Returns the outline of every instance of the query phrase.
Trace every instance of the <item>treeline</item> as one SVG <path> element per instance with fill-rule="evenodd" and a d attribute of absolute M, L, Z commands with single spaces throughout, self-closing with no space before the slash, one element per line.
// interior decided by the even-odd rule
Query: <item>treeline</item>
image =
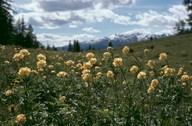
<path fill-rule="evenodd" d="M 177 34 L 185 34 L 192 33 L 192 0 L 183 0 L 183 4 L 186 8 L 186 9 L 188 12 L 188 18 L 186 19 L 182 19 L 178 21 L 175 25 L 175 28 L 174 29 L 176 30 Z"/>
<path fill-rule="evenodd" d="M 0 44 L 7 45 L 18 45 L 27 48 L 37 48 L 42 46 L 38 40 L 37 39 L 36 35 L 34 34 L 32 25 L 26 25 L 25 20 L 24 22 L 24 17 L 21 18 L 16 21 L 16 24 L 12 23 L 14 22 L 13 15 L 12 17 L 11 12 L 14 12 L 11 5 L 11 0 L 0 0 Z"/>

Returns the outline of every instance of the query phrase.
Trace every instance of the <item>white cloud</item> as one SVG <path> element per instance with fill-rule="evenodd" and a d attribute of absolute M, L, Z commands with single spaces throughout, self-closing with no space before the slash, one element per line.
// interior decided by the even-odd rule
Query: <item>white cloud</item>
<path fill-rule="evenodd" d="M 181 5 L 175 5 L 168 9 L 169 12 L 173 14 L 173 16 L 179 19 L 185 19 L 189 16 L 186 15 L 188 15 L 188 11 L 186 10 L 185 6 Z"/>
<path fill-rule="evenodd" d="M 81 30 L 87 32 L 91 33 L 95 33 L 100 32 L 99 30 L 95 29 L 92 27 L 87 27 L 89 28 L 84 28 Z"/>
<path fill-rule="evenodd" d="M 77 28 L 79 26 L 71 24 L 70 23 L 69 28 Z"/>

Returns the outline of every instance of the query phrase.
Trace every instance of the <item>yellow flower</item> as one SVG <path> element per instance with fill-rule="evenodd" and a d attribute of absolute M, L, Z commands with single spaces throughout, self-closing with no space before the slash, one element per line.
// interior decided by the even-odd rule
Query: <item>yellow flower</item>
<path fill-rule="evenodd" d="M 38 60 L 46 60 L 46 56 L 42 54 L 38 54 L 37 57 Z"/>
<path fill-rule="evenodd" d="M 164 69 L 164 74 L 165 76 L 169 76 L 173 74 L 175 71 L 175 69 L 173 68 L 168 68 L 168 67 Z"/>
<path fill-rule="evenodd" d="M 134 74 L 138 71 L 138 67 L 137 66 L 133 66 L 130 68 L 130 72 L 133 74 Z"/>
<path fill-rule="evenodd" d="M 55 67 L 53 65 L 49 65 L 48 67 L 49 69 L 53 69 Z"/>
<path fill-rule="evenodd" d="M 88 80 L 92 79 L 91 78 L 91 75 L 88 73 L 84 74 L 83 73 L 82 79 L 87 81 Z"/>
<path fill-rule="evenodd" d="M 114 76 L 114 75 L 113 71 L 111 71 L 109 70 L 106 75 L 107 75 L 108 78 L 113 78 Z"/>
<path fill-rule="evenodd" d="M 182 81 L 188 81 L 190 79 L 189 75 L 182 75 L 181 78 Z"/>
<path fill-rule="evenodd" d="M 147 62 L 147 66 L 151 68 L 152 70 L 154 68 L 155 62 L 156 61 L 150 60 Z"/>
<path fill-rule="evenodd" d="M 15 107 L 16 106 L 12 104 L 8 106 L 8 111 L 10 112 L 14 111 Z"/>
<path fill-rule="evenodd" d="M 96 58 L 92 58 L 89 60 L 91 64 L 96 64 L 97 60 Z"/>
<path fill-rule="evenodd" d="M 75 64 L 75 62 L 71 60 L 69 60 L 65 62 L 66 65 L 71 66 Z"/>
<path fill-rule="evenodd" d="M 10 62 L 8 61 L 4 61 L 5 64 L 10 64 Z"/>
<path fill-rule="evenodd" d="M 145 49 L 144 52 L 145 57 L 149 52 L 149 49 Z"/>
<path fill-rule="evenodd" d="M 61 101 L 64 101 L 66 98 L 66 96 L 62 96 L 58 99 Z"/>
<path fill-rule="evenodd" d="M 113 52 L 113 49 L 110 45 L 108 48 L 107 46 L 107 51 L 111 53 Z"/>
<path fill-rule="evenodd" d="M 46 66 L 46 61 L 44 60 L 39 60 L 37 63 L 37 68 L 42 68 Z"/>
<path fill-rule="evenodd" d="M 183 67 L 181 67 L 178 72 L 177 75 L 181 75 L 183 71 Z"/>
<path fill-rule="evenodd" d="M 59 71 L 61 72 L 57 73 L 58 78 L 59 77 L 63 77 L 67 76 L 67 73 L 63 71 Z"/>
<path fill-rule="evenodd" d="M 105 52 L 104 54 L 103 52 L 103 57 L 104 59 L 108 59 L 111 55 L 111 53 L 109 52 Z"/>
<path fill-rule="evenodd" d="M 159 83 L 157 79 L 153 79 L 151 82 L 151 86 L 155 88 L 156 88 L 156 87 L 158 84 Z"/>
<path fill-rule="evenodd" d="M 159 56 L 159 60 L 162 61 L 167 60 L 167 54 L 165 53 L 161 53 Z"/>
<path fill-rule="evenodd" d="M 76 67 L 81 68 L 82 66 L 81 62 L 80 64 L 79 62 L 76 66 Z"/>
<path fill-rule="evenodd" d="M 148 89 L 147 93 L 151 93 L 156 89 L 154 87 L 150 86 Z"/>
<path fill-rule="evenodd" d="M 155 72 L 154 71 L 150 71 L 149 74 L 150 76 L 154 76 L 155 74 Z"/>
<path fill-rule="evenodd" d="M 130 49 L 129 48 L 128 46 L 124 46 L 124 48 L 122 50 L 123 54 L 128 54 Z"/>
<path fill-rule="evenodd" d="M 30 55 L 29 51 L 25 49 L 22 49 L 22 51 L 21 49 L 19 53 L 25 56 L 26 56 Z"/>
<path fill-rule="evenodd" d="M 108 112 L 109 110 L 110 109 L 106 108 L 102 110 L 105 112 Z"/>
<path fill-rule="evenodd" d="M 143 79 L 146 78 L 146 73 L 142 71 L 137 75 L 138 80 L 139 79 Z"/>
<path fill-rule="evenodd" d="M 85 62 L 84 64 L 84 68 L 87 68 L 85 69 L 90 68 L 93 66 L 90 62 L 89 62 Z"/>
<path fill-rule="evenodd" d="M 37 75 L 39 74 L 39 72 L 35 70 L 31 70 L 31 73 Z"/>
<path fill-rule="evenodd" d="M 20 53 L 16 53 L 13 57 L 14 60 L 17 61 L 18 61 L 24 58 L 24 55 Z"/>
<path fill-rule="evenodd" d="M 90 52 L 86 54 L 86 58 L 89 60 L 92 58 L 94 58 L 94 54 Z"/>
<path fill-rule="evenodd" d="M 12 90 L 7 90 L 5 93 L 6 96 L 11 96 L 13 94 Z"/>
<path fill-rule="evenodd" d="M 117 67 L 122 66 L 122 58 L 114 58 L 113 63 L 114 66 Z"/>
<path fill-rule="evenodd" d="M 31 71 L 31 69 L 27 67 L 22 67 L 21 69 L 20 67 L 18 74 L 22 76 L 29 75 Z"/>
<path fill-rule="evenodd" d="M 22 123 L 26 120 L 26 116 L 24 114 L 21 114 L 17 115 L 15 122 L 18 123 Z"/>
<path fill-rule="evenodd" d="M 99 72 L 96 74 L 96 78 L 98 79 L 101 78 L 102 74 L 103 73 Z"/>

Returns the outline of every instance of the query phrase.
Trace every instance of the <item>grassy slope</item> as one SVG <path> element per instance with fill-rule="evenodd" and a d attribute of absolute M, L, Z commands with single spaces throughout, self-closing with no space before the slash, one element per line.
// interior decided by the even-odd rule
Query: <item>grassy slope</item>
<path fill-rule="evenodd" d="M 135 53 L 142 54 L 144 49 L 149 48 L 154 45 L 154 49 L 150 49 L 149 59 L 158 59 L 160 53 L 164 52 L 168 54 L 168 61 L 171 65 L 171 67 L 173 67 L 177 68 L 181 66 L 185 66 L 189 71 L 190 65 L 190 61 L 192 61 L 192 34 L 187 34 L 189 35 L 182 35 L 165 38 L 155 40 L 147 42 L 141 42 L 130 44 L 128 46 L 133 49 Z"/>

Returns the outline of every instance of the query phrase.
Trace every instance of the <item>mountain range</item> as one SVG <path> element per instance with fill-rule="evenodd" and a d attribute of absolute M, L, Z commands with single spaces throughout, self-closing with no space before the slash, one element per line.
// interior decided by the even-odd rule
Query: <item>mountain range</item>
<path fill-rule="evenodd" d="M 99 39 L 91 40 L 90 40 L 79 42 L 80 44 L 81 50 L 87 50 L 91 48 L 92 49 L 104 49 L 108 47 L 109 43 L 110 42 L 111 42 L 113 47 L 117 47 L 127 45 L 127 44 L 141 41 L 147 41 L 155 39 L 163 38 L 169 36 L 171 36 L 171 34 L 156 34 L 140 33 L 128 33 L 126 34 L 115 34 L 109 37 L 104 37 Z M 64 46 L 62 47 L 58 47 L 58 51 L 59 50 L 63 49 L 66 50 L 68 49 L 68 46 Z"/>

